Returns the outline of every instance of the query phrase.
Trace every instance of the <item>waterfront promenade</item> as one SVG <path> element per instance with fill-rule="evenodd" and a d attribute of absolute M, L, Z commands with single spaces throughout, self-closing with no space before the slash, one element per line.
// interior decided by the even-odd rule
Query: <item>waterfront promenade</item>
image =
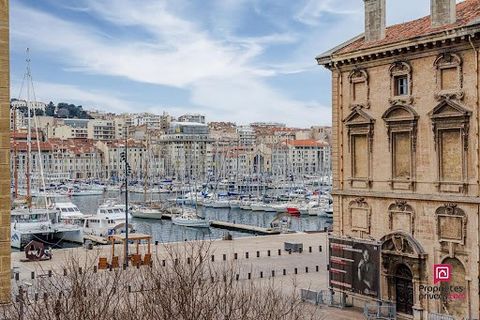
<path fill-rule="evenodd" d="M 316 291 L 328 289 L 327 258 L 327 233 L 294 233 L 292 234 L 235 238 L 231 240 L 218 240 L 208 241 L 207 245 L 210 246 L 209 261 L 215 264 L 229 263 L 234 264 L 238 272 L 239 281 L 265 281 L 274 280 L 279 287 L 286 292 L 291 292 L 295 285 L 296 289 L 307 288 Z M 98 257 L 107 257 L 110 261 L 111 246 L 98 246 L 91 250 L 80 248 L 75 248 L 54 250 L 52 260 L 37 262 L 25 262 L 25 252 L 12 252 L 12 268 L 14 272 L 11 286 L 17 291 L 19 285 L 34 287 L 38 278 L 47 277 L 50 269 L 55 274 L 61 274 L 63 268 L 72 257 L 76 257 L 80 265 L 88 259 L 98 259 Z M 332 319 L 361 319 L 362 315 L 358 310 L 333 308 L 322 306 L 317 308 L 319 314 Z M 151 245 L 154 263 L 162 264 L 167 255 L 168 249 L 183 250 L 187 247 L 185 242 Z M 284 242 L 303 244 L 303 251 L 290 253 L 284 250 Z M 116 245 L 116 255 L 122 256 L 122 245 Z M 141 245 L 139 249 L 140 253 L 147 253 L 147 245 Z M 136 248 L 135 244 L 129 246 L 130 252 L 134 252 Z"/>

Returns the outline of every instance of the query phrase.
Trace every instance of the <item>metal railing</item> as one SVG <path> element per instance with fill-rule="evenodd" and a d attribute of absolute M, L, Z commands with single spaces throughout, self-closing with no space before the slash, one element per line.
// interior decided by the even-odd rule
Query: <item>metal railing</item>
<path fill-rule="evenodd" d="M 431 320 L 455 320 L 455 318 L 453 316 L 444 314 L 434 313 L 429 313 L 429 315 L 428 319 Z"/>
<path fill-rule="evenodd" d="M 365 318 L 370 320 L 371 319 L 382 319 L 391 320 L 396 319 L 396 309 L 394 305 L 388 304 L 381 305 L 379 304 L 365 304 L 364 309 L 364 314 Z"/>

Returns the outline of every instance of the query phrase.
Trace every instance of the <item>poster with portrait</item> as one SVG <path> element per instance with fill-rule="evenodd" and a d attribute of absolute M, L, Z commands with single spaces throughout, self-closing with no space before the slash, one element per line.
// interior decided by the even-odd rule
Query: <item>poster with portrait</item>
<path fill-rule="evenodd" d="M 334 289 L 339 289 L 343 291 L 349 291 L 357 294 L 375 297 L 379 297 L 380 261 L 380 246 L 379 242 L 329 236 L 329 279 L 330 287 Z"/>

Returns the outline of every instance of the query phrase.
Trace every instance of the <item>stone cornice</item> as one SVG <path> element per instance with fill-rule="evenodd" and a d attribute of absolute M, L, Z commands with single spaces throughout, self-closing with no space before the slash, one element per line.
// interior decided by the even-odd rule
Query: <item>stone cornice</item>
<path fill-rule="evenodd" d="M 340 196 L 344 196 L 374 198 L 394 199 L 417 200 L 425 201 L 446 202 L 467 203 L 471 204 L 480 205 L 480 198 L 475 196 L 463 196 L 444 194 L 430 194 L 408 193 L 384 192 L 368 190 L 333 190 L 331 195 Z"/>
<path fill-rule="evenodd" d="M 480 25 L 474 25 L 424 36 L 408 39 L 404 41 L 362 49 L 342 54 L 335 54 L 335 51 L 330 54 L 321 55 L 316 57 L 317 63 L 331 69 L 337 66 L 355 64 L 359 63 L 416 51 L 424 50 L 442 46 L 446 44 L 457 43 L 464 41 L 468 41 L 469 37 L 474 37 L 479 40 L 480 30 Z M 337 51 L 342 49 L 340 47 Z"/>

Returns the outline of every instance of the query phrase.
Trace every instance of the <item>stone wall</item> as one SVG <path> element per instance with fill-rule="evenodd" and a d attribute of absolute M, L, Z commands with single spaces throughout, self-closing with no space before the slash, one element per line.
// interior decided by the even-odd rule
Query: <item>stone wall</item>
<path fill-rule="evenodd" d="M 457 316 L 478 318 L 479 310 L 478 289 L 479 234 L 480 190 L 479 151 L 478 88 L 477 57 L 470 43 L 464 42 L 417 52 L 412 52 L 332 69 L 332 86 L 333 120 L 332 155 L 334 187 L 334 234 L 381 241 L 390 234 L 398 232 L 398 240 L 413 239 L 426 253 L 412 266 L 414 293 L 413 318 L 418 319 L 424 318 L 428 312 L 444 313 L 446 308 Z M 445 306 L 438 301 L 418 299 L 419 284 L 433 285 L 433 265 L 444 262 L 452 264 L 457 271 L 455 280 L 467 291 L 467 299 Z M 405 179 L 394 179 L 395 171 L 393 166 L 395 154 L 391 131 L 400 129 L 411 134 L 414 151 L 406 157 L 407 147 L 402 144 L 402 153 L 399 157 L 404 172 L 410 169 L 403 163 L 411 158 L 411 176 Z M 369 162 L 369 170 L 355 178 L 352 160 L 355 140 L 351 133 L 366 134 L 369 140 L 366 152 L 358 158 Z M 442 120 L 453 128 L 457 122 L 462 126 L 458 142 L 451 144 L 451 136 L 445 135 L 445 159 L 438 157 L 443 152 L 438 144 L 439 134 L 435 130 L 435 113 L 441 113 Z M 405 96 L 395 96 L 393 76 L 397 71 L 409 77 L 409 94 Z M 384 269 L 382 273 L 382 299 L 395 301 L 394 285 L 387 283 L 392 276 L 391 270 Z M 400 244 L 398 255 L 391 258 L 392 263 L 408 261 L 410 253 L 401 252 Z M 455 167 L 454 172 L 441 177 L 441 164 Z M 365 85 L 362 95 L 356 95 L 355 88 Z M 399 117 L 389 126 L 387 116 Z M 471 43 L 476 47 L 480 47 L 480 42 L 477 38 Z M 442 85 L 446 86 L 448 96 L 443 96 L 445 89 Z"/>
<path fill-rule="evenodd" d="M 5 303 L 9 301 L 10 297 L 10 205 L 10 173 L 9 156 L 10 142 L 9 119 L 9 88 L 10 84 L 9 79 L 9 0 L 0 0 L 0 303 Z"/>

